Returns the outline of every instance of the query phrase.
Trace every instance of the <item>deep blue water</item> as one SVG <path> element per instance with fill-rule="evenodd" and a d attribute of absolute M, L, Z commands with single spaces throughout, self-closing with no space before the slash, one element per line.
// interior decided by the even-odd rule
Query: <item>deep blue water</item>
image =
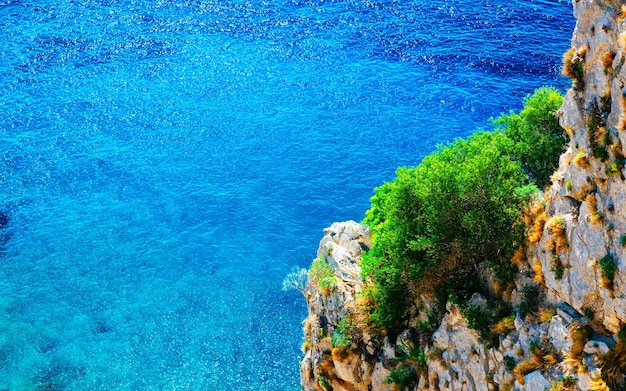
<path fill-rule="evenodd" d="M 396 166 L 416 164 L 438 144 L 488 126 L 488 117 L 519 107 L 524 96 L 543 84 L 565 89 L 570 82 L 560 76 L 560 57 L 568 47 L 574 23 L 570 4 L 564 0 L 404 0 L 400 1 L 336 0 L 131 0 L 37 1 L 2 0 L 0 8 L 0 209 L 9 215 L 8 225 L 0 230 L 0 314 L 0 390 L 299 390 L 299 364 L 305 303 L 297 291 L 281 292 L 281 281 L 294 265 L 308 267 L 324 229 L 336 220 L 362 219 L 374 187 L 393 177 Z"/>

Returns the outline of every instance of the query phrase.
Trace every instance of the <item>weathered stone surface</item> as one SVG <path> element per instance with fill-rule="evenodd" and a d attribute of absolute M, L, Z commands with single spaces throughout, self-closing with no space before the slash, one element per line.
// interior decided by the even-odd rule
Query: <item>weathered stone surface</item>
<path fill-rule="evenodd" d="M 544 390 L 550 386 L 550 383 L 539 370 L 537 370 L 525 376 L 525 382 L 524 387 L 518 389 L 531 390 Z"/>

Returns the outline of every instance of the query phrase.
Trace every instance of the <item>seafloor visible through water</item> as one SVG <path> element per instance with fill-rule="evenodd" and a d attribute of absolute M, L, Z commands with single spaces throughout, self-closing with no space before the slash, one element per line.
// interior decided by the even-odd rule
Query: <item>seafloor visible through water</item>
<path fill-rule="evenodd" d="M 520 106 L 523 97 L 541 85 L 553 85 L 564 91 L 570 82 L 560 76 L 560 63 L 574 27 L 571 5 L 566 0 L 236 0 L 46 0 L 38 1 L 0 0 L 0 372 L 0 390 L 298 390 L 305 302 L 297 292 L 281 292 L 281 281 L 293 266 L 309 267 L 324 229 L 334 221 L 363 218 L 374 188 L 392 177 L 397 166 L 417 164 L 435 145 L 489 126 L 488 118 Z"/>

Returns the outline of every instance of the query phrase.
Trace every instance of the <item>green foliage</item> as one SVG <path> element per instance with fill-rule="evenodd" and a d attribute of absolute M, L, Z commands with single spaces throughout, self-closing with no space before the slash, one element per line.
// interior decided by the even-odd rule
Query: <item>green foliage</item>
<path fill-rule="evenodd" d="M 316 378 L 320 386 L 324 388 L 324 389 L 328 389 L 330 388 L 330 384 L 328 380 L 325 378 L 319 375 Z"/>
<path fill-rule="evenodd" d="M 534 179 L 537 185 L 542 188 L 550 183 L 550 177 L 557 168 L 560 155 L 564 152 L 567 141 L 567 135 L 561 127 L 556 113 L 563 101 L 563 96 L 554 88 L 541 88 L 525 99 L 523 110 L 518 114 L 512 112 L 507 115 L 502 115 L 494 120 L 494 124 L 503 130 L 505 134 L 515 142 L 515 157 L 522 163 L 530 178 Z"/>
<path fill-rule="evenodd" d="M 518 163 L 512 160 L 509 155 L 514 146 L 511 140 L 499 132 L 479 132 L 463 140 L 458 140 L 428 156 L 416 168 L 399 168 L 395 180 L 377 188 L 365 220 L 374 233 L 372 249 L 362 257 L 363 275 L 375 284 L 372 297 L 377 306 L 372 316 L 375 324 L 389 330 L 397 329 L 402 323 L 406 306 L 406 288 L 409 281 L 419 281 L 427 269 L 433 269 L 445 263 L 456 265 L 455 279 L 465 281 L 481 262 L 509 264 L 508 260 L 515 249 L 515 244 L 522 237 L 523 227 L 518 217 L 532 190 L 526 186 L 526 176 Z"/>
<path fill-rule="evenodd" d="M 619 239 L 620 243 L 622 246 L 626 246 L 626 234 L 622 234 Z"/>
<path fill-rule="evenodd" d="M 539 305 L 541 301 L 540 291 L 538 286 L 534 284 L 528 284 L 522 287 L 521 294 L 522 298 L 518 308 L 520 315 L 525 316 L 529 313 L 538 311 Z"/>
<path fill-rule="evenodd" d="M 614 258 L 612 254 L 607 254 L 599 260 L 599 264 L 603 273 L 603 277 L 611 281 L 613 281 L 615 273 L 617 270 L 617 265 Z"/>
<path fill-rule="evenodd" d="M 475 330 L 479 332 L 483 338 L 487 337 L 491 331 L 489 329 L 494 319 L 492 312 L 478 305 L 471 304 L 461 311 L 467 321 L 468 327 Z"/>
<path fill-rule="evenodd" d="M 424 371 L 427 369 L 427 363 L 428 357 L 421 347 L 418 345 L 412 345 L 402 344 L 401 347 L 400 354 L 394 359 L 406 362 L 411 362 L 416 365 L 419 370 Z"/>
<path fill-rule="evenodd" d="M 401 365 L 394 369 L 393 369 L 384 382 L 387 384 L 394 384 L 398 386 L 402 391 L 408 387 L 415 385 L 419 379 L 417 374 L 414 368 L 409 366 Z"/>
<path fill-rule="evenodd" d="M 344 317 L 339 323 L 335 329 L 333 333 L 332 339 L 332 343 L 333 347 L 339 348 L 348 347 L 352 345 L 353 339 L 353 333 L 359 328 L 354 321 L 349 317 Z"/>
<path fill-rule="evenodd" d="M 503 358 L 504 363 L 506 368 L 511 373 L 517 364 L 515 358 L 509 355 L 505 355 Z"/>
<path fill-rule="evenodd" d="M 446 301 L 448 294 L 467 296 L 481 290 L 472 283 L 480 280 L 478 272 L 484 264 L 489 266 L 499 280 L 505 284 L 511 281 L 517 271 L 509 259 L 523 240 L 523 225 L 519 218 L 522 209 L 539 189 L 534 185 L 545 186 L 558 164 L 559 157 L 564 149 L 567 136 L 559 124 L 555 113 L 562 103 L 562 97 L 555 89 L 543 88 L 525 99 L 525 107 L 519 114 L 511 113 L 494 120 L 497 130 L 493 132 L 478 132 L 465 139 L 440 147 L 415 168 L 399 168 L 395 179 L 377 188 L 364 222 L 369 226 L 373 235 L 373 246 L 362 258 L 362 276 L 368 284 L 367 293 L 372 304 L 369 310 L 373 324 L 394 334 L 403 327 L 412 298 L 406 293 L 417 288 L 428 278 L 427 285 L 438 294 L 441 301 Z"/>
<path fill-rule="evenodd" d="M 334 274 L 330 265 L 326 263 L 322 256 L 313 261 L 311 266 L 309 270 L 309 278 L 313 281 L 318 285 L 320 289 L 325 290 L 332 290 L 336 287 L 337 283 L 337 278 Z"/>

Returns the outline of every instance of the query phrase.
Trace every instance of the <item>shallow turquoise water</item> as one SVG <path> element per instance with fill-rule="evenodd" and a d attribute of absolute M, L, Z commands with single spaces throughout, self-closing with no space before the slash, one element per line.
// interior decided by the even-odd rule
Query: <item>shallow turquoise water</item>
<path fill-rule="evenodd" d="M 574 21 L 566 1 L 259 1 L 43 1 L 38 4 L 6 0 L 0 3 L 0 207 L 11 219 L 1 233 L 6 240 L 0 260 L 0 390 L 96 390 L 299 390 L 301 320 L 307 315 L 304 301 L 297 293 L 280 291 L 282 279 L 294 265 L 308 267 L 324 228 L 336 220 L 362 219 L 374 187 L 392 178 L 396 167 L 415 164 L 438 144 L 488 126 L 487 118 L 521 105 L 521 98 L 543 84 L 565 89 L 569 82 L 559 76 L 560 56 L 568 48 Z"/>

